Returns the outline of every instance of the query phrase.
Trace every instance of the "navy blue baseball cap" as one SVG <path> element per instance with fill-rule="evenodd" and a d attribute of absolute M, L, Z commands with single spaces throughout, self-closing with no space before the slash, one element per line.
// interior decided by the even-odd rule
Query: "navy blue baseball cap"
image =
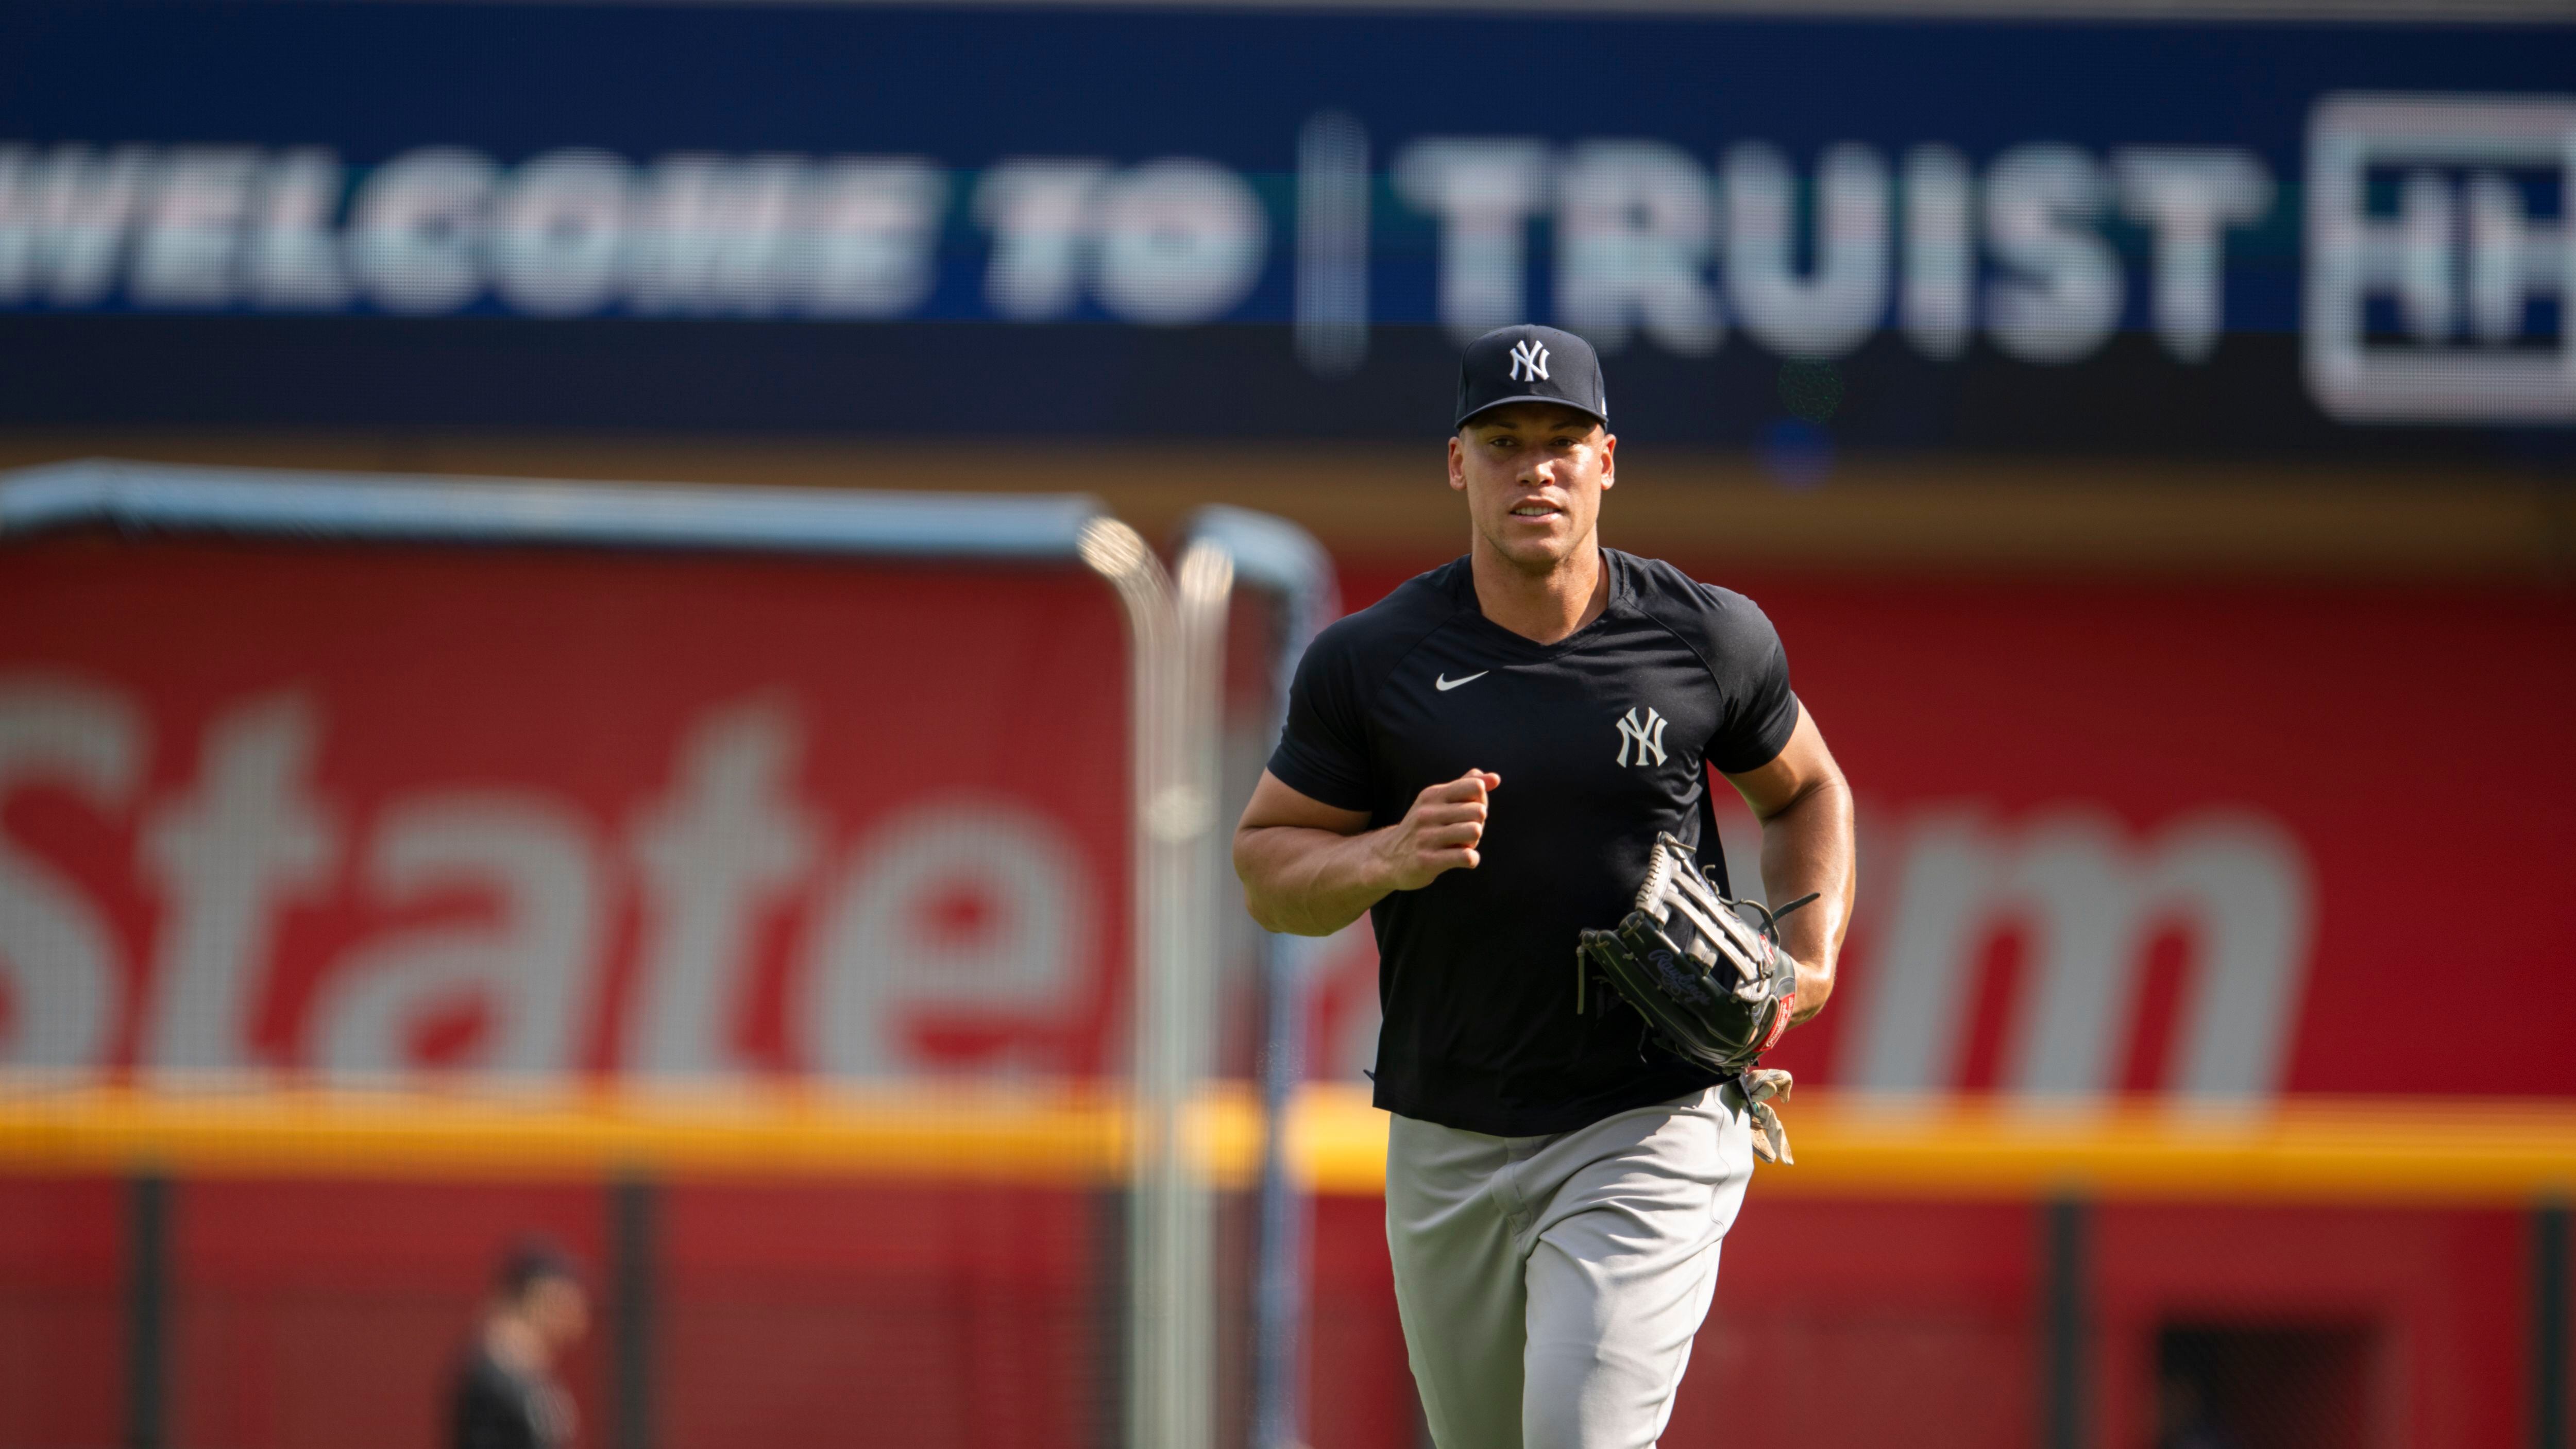
<path fill-rule="evenodd" d="M 1549 327 L 1525 324 L 1492 330 L 1469 343 L 1461 359 L 1454 430 L 1488 409 L 1519 402 L 1545 402 L 1569 407 L 1592 416 L 1607 427 L 1607 404 L 1599 358 L 1589 343 L 1571 333 Z"/>

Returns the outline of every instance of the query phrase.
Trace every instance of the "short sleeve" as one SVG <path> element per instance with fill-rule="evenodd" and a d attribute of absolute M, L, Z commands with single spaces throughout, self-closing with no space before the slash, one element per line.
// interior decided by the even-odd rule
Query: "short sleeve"
<path fill-rule="evenodd" d="M 1339 809 L 1366 811 L 1372 807 L 1373 794 L 1363 707 L 1359 698 L 1348 632 L 1336 627 L 1321 634 L 1302 656 L 1291 687 L 1288 712 L 1281 738 L 1269 762 L 1269 773 L 1303 795 Z"/>
<path fill-rule="evenodd" d="M 1724 591 L 1715 591 L 1719 596 L 1713 652 L 1708 661 L 1725 703 L 1723 719 L 1705 751 L 1709 764 L 1722 773 L 1741 773 L 1759 768 L 1777 758 L 1792 737 L 1801 710 L 1791 687 L 1785 650 L 1772 623 L 1750 599 Z"/>

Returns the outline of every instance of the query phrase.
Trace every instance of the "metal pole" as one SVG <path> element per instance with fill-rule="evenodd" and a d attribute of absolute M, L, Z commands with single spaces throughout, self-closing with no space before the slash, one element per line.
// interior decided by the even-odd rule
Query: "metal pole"
<path fill-rule="evenodd" d="M 1307 1194 L 1288 1161 L 1287 1128 L 1292 1102 L 1305 1074 L 1306 997 L 1305 952 L 1296 942 L 1264 932 L 1256 938 L 1256 968 L 1262 1009 L 1260 1075 L 1262 1137 L 1257 1203 L 1252 1325 L 1250 1449 L 1304 1449 L 1304 1325 L 1307 1283 Z M 1309 534 L 1286 521 L 1218 504 L 1194 514 L 1184 533 L 1193 542 L 1220 545 L 1234 563 L 1237 586 L 1272 593 L 1281 607 L 1273 656 L 1273 741 L 1285 714 L 1296 668 L 1314 634 L 1338 614 L 1338 593 L 1331 559 Z"/>
<path fill-rule="evenodd" d="M 1303 1377 L 1302 1322 L 1305 1308 L 1306 1202 L 1287 1159 L 1286 1120 L 1304 1071 L 1305 983 L 1293 943 L 1266 931 L 1257 937 L 1264 1038 L 1260 1068 L 1264 1127 L 1257 1198 L 1251 1449 L 1301 1449 L 1304 1440 L 1301 1390 Z"/>
<path fill-rule="evenodd" d="M 1214 1313 L 1199 1302 L 1208 1294 L 1204 1215 L 1193 1207 L 1204 1200 L 1180 1141 L 1193 1042 L 1185 1028 L 1191 959 L 1191 896 L 1196 879 L 1192 851 L 1205 840 L 1212 808 L 1205 794 L 1194 794 L 1185 705 L 1189 647 L 1179 622 L 1170 578 L 1140 535 L 1123 523 L 1100 518 L 1085 527 L 1079 550 L 1084 563 L 1114 586 L 1129 624 L 1131 771 L 1135 931 L 1131 1153 L 1127 1274 L 1129 1304 L 1125 1430 L 1131 1449 L 1205 1449 L 1203 1363 Z"/>
<path fill-rule="evenodd" d="M 148 1173 L 132 1179 L 129 1198 L 127 1310 L 127 1442 L 130 1449 L 162 1449 L 168 1442 L 169 1241 L 170 1183 L 164 1176 Z"/>
<path fill-rule="evenodd" d="M 1133 1278 L 1129 1263 L 1134 1211 L 1132 1184 L 1120 1183 L 1094 1192 L 1095 1330 L 1093 1428 L 1095 1449 L 1121 1449 L 1131 1441 L 1133 1415 L 1127 1394 L 1133 1371 Z"/>
<path fill-rule="evenodd" d="M 2540 1205 L 2532 1214 L 2532 1296 L 2530 1327 L 2531 1443 L 2534 1449 L 2568 1449 L 2570 1344 L 2569 1319 L 2570 1275 L 2569 1210 L 2563 1202 Z"/>
<path fill-rule="evenodd" d="M 616 1449 L 650 1449 L 653 1441 L 652 1402 L 652 1349 L 656 1313 L 657 1187 L 644 1178 L 625 1178 L 611 1187 L 610 1226 L 613 1284 L 612 1392 L 616 1410 L 613 1422 Z"/>
<path fill-rule="evenodd" d="M 1140 990 L 1139 1019 L 1151 1033 L 1139 1061 L 1151 1067 L 1162 1118 L 1154 1145 L 1162 1157 L 1145 1221 L 1152 1235 L 1138 1249 L 1151 1257 L 1150 1277 L 1159 1290 L 1153 1308 L 1159 1424 L 1148 1449 L 1208 1449 L 1214 1441 L 1216 1337 L 1213 1198 L 1203 1144 L 1190 1129 L 1212 1071 L 1215 1030 L 1215 812 L 1218 793 L 1218 724 L 1224 637 L 1234 573 L 1231 557 L 1223 548 L 1196 542 L 1184 549 L 1174 574 L 1173 666 L 1166 676 L 1166 776 L 1144 819 L 1164 859 L 1166 927 L 1150 953 L 1155 965 Z"/>
<path fill-rule="evenodd" d="M 2047 1205 L 2044 1271 L 2044 1376 L 2041 1443 L 2048 1449 L 2080 1449 L 2091 1440 L 2085 1420 L 2088 1403 L 2086 1367 L 2090 1336 L 2088 1210 L 2079 1199 L 2059 1199 Z"/>

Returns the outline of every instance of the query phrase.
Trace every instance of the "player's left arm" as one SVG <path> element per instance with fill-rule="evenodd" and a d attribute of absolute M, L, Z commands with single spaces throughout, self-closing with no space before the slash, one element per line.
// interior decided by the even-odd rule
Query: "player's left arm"
<path fill-rule="evenodd" d="M 1793 1022 L 1804 1022 L 1822 1010 L 1834 987 L 1838 956 L 1849 921 L 1855 890 L 1854 814 L 1850 789 L 1813 719 L 1801 704 L 1792 736 L 1775 759 L 1755 769 L 1726 775 L 1762 826 L 1761 870 L 1767 900 L 1789 902 L 1814 891 L 1819 899 L 1781 922 L 1782 946 L 1797 964 L 1798 992 Z"/>

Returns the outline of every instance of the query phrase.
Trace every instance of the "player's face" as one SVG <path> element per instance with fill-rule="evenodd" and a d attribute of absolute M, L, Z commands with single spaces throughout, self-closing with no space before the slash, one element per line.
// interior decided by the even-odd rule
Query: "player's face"
<path fill-rule="evenodd" d="M 1450 483 L 1466 495 L 1474 528 L 1508 562 L 1536 573 L 1550 570 L 1588 543 L 1595 533 L 1601 493 L 1612 484 L 1615 437 L 1594 419 L 1576 410 L 1548 403 L 1524 403 L 1493 409 L 1474 418 L 1450 442 Z"/>
<path fill-rule="evenodd" d="M 539 1278 L 529 1286 L 522 1300 L 522 1312 L 539 1333 L 559 1349 L 577 1342 L 588 1332 L 589 1307 L 585 1290 L 577 1281 L 552 1276 Z"/>

